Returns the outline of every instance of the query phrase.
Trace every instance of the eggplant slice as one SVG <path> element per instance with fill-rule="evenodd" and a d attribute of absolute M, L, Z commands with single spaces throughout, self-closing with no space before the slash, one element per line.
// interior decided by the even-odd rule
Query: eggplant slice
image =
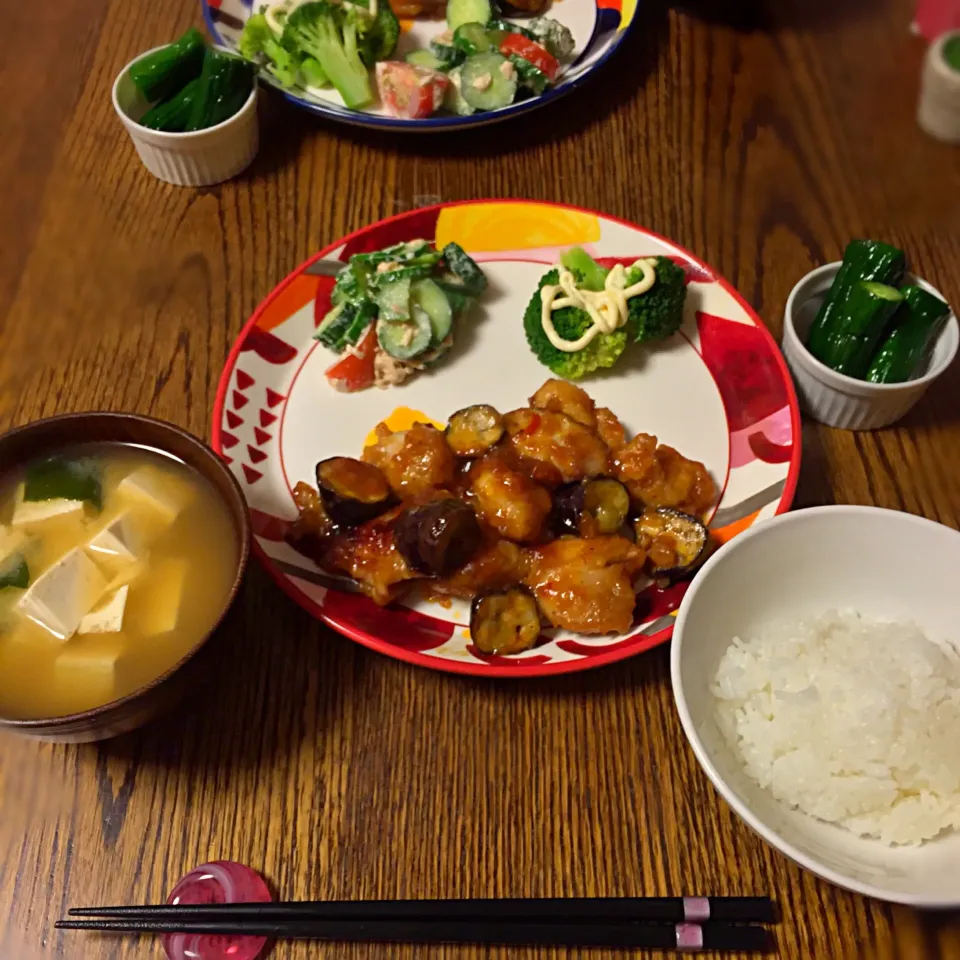
<path fill-rule="evenodd" d="M 566 485 L 555 490 L 551 524 L 557 536 L 570 534 L 585 537 L 618 534 L 627 520 L 630 508 L 630 498 L 626 487 L 617 480 L 603 477 Z"/>
<path fill-rule="evenodd" d="M 446 439 L 452 451 L 459 457 L 470 458 L 481 456 L 493 448 L 502 438 L 505 430 L 503 418 L 495 408 L 485 403 L 468 407 L 456 412 L 450 417 L 446 431 Z"/>
<path fill-rule="evenodd" d="M 385 475 L 374 465 L 350 457 L 333 457 L 316 464 L 316 478 L 320 497 L 329 519 L 338 527 L 358 526 L 382 514 L 396 502 Z"/>
<path fill-rule="evenodd" d="M 479 595 L 474 599 L 471 610 L 470 629 L 472 641 L 481 652 L 488 654 L 506 655 L 520 653 L 533 647 L 540 635 L 541 619 L 539 607 L 533 595 L 523 587 L 514 587 L 504 591 L 494 591 Z"/>
<path fill-rule="evenodd" d="M 470 507 L 456 499 L 442 499 L 405 511 L 394 524 L 397 548 L 412 568 L 427 576 L 448 577 L 472 559 L 481 545 L 482 532 L 476 516 Z"/>
<path fill-rule="evenodd" d="M 634 523 L 637 545 L 647 550 L 647 573 L 656 578 L 664 577 L 676 578 L 691 572 L 704 557 L 708 542 L 708 532 L 705 526 L 695 517 L 672 508 L 648 508 Z"/>

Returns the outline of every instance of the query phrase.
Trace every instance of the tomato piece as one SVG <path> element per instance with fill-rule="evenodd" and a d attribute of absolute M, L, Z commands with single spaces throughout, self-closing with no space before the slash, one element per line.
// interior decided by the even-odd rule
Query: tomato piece
<path fill-rule="evenodd" d="M 377 341 L 374 323 L 355 347 L 350 350 L 324 373 L 328 381 L 339 392 L 356 392 L 371 387 L 374 382 L 374 367 Z"/>
<path fill-rule="evenodd" d="M 445 74 L 403 62 L 393 61 L 381 61 L 376 64 L 376 81 L 381 100 L 391 115 L 402 119 L 420 119 L 431 116 L 442 104 L 449 81 Z"/>
<path fill-rule="evenodd" d="M 560 63 L 550 52 L 537 43 L 518 33 L 510 33 L 502 41 L 500 45 L 500 51 L 504 56 L 517 55 L 530 63 L 546 75 L 551 82 L 555 82 L 560 70 Z"/>

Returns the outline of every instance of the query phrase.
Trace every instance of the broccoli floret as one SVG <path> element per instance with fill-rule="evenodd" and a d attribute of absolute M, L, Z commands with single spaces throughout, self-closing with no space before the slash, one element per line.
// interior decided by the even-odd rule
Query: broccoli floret
<path fill-rule="evenodd" d="M 566 26 L 550 18 L 536 18 L 528 23 L 526 27 L 533 35 L 535 40 L 547 49 L 558 61 L 567 59 L 573 54 L 575 47 L 575 41 L 571 32 Z"/>
<path fill-rule="evenodd" d="M 362 10 L 357 10 L 358 45 L 361 58 L 367 66 L 373 66 L 376 62 L 389 59 L 394 52 L 398 42 L 400 33 L 400 24 L 389 3 L 382 2 L 378 4 L 376 17 L 364 16 Z M 369 9 L 369 0 L 352 0 L 357 7 Z"/>
<path fill-rule="evenodd" d="M 300 72 L 305 88 L 326 88 L 331 86 L 330 81 L 320 64 L 314 57 L 305 57 L 300 65 Z"/>
<path fill-rule="evenodd" d="M 646 293 L 632 298 L 628 301 L 629 325 L 633 338 L 638 342 L 663 339 L 675 333 L 682 324 L 687 293 L 684 270 L 667 257 L 655 257 L 656 282 Z M 630 267 L 626 274 L 625 282 L 628 287 L 643 278 L 639 268 Z"/>
<path fill-rule="evenodd" d="M 268 70 L 283 87 L 293 87 L 298 81 L 298 65 L 296 56 L 283 47 L 270 28 L 265 17 L 262 13 L 251 15 L 246 21 L 238 43 L 238 51 L 242 57 L 258 64 L 265 64 Z"/>
<path fill-rule="evenodd" d="M 611 367 L 621 355 L 626 347 L 628 338 L 626 327 L 609 334 L 600 333 L 583 349 L 573 354 L 556 349 L 547 337 L 542 325 L 542 305 L 540 291 L 544 286 L 558 284 L 558 270 L 552 270 L 541 279 L 537 292 L 533 295 L 524 315 L 524 326 L 528 344 L 538 360 L 559 376 L 573 380 L 579 379 L 598 369 Z M 565 307 L 552 312 L 552 320 L 556 331 L 563 339 L 573 341 L 583 335 L 593 323 L 588 313 L 576 307 Z M 578 283 L 582 282 L 582 278 L 575 275 Z"/>
<path fill-rule="evenodd" d="M 358 45 L 358 18 L 367 16 L 361 12 L 358 17 L 355 7 L 344 13 L 343 8 L 323 0 L 313 0 L 298 7 L 288 16 L 282 40 L 283 45 L 289 49 L 296 49 L 302 56 L 315 58 L 348 107 L 357 108 L 368 104 L 373 98 L 368 71 L 360 56 Z"/>

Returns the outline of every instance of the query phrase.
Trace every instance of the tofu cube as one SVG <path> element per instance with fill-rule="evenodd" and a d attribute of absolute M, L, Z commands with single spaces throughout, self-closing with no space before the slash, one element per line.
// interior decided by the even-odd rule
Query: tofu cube
<path fill-rule="evenodd" d="M 55 660 L 54 668 L 57 679 L 75 685 L 82 685 L 101 691 L 101 696 L 109 698 L 114 685 L 117 666 L 121 656 L 122 641 L 117 638 L 93 638 L 81 640 L 75 640 L 65 645 Z"/>
<path fill-rule="evenodd" d="M 118 494 L 125 499 L 148 507 L 168 524 L 172 523 L 183 509 L 189 504 L 193 490 L 185 483 L 179 482 L 177 478 L 151 466 L 145 466 L 137 469 L 122 480 L 118 486 Z"/>
<path fill-rule="evenodd" d="M 20 599 L 17 606 L 21 613 L 59 639 L 65 641 L 74 635 L 82 619 L 97 603 L 106 589 L 107 582 L 102 572 L 81 548 L 74 548 L 37 579 Z"/>
<path fill-rule="evenodd" d="M 139 627 L 145 636 L 159 635 L 173 631 L 178 623 L 187 571 L 187 561 L 180 559 L 166 558 L 156 562 L 149 572 L 145 587 L 141 591 L 143 595 L 139 600 Z"/>
<path fill-rule="evenodd" d="M 87 546 L 87 550 L 95 559 L 107 562 L 110 566 L 124 565 L 136 561 L 142 553 L 141 538 L 136 530 L 134 518 L 130 510 L 125 510 L 92 538 Z"/>
<path fill-rule="evenodd" d="M 81 635 L 90 634 L 115 633 L 122 630 L 127 599 L 130 587 L 126 585 L 109 594 L 92 610 L 81 619 L 77 632 Z"/>
<path fill-rule="evenodd" d="M 46 521 L 55 518 L 60 518 L 72 515 L 83 516 L 86 509 L 85 501 L 63 499 L 61 498 L 37 501 L 24 501 L 23 496 L 23 485 L 21 484 L 15 501 L 12 522 L 12 527 L 24 527 Z"/>

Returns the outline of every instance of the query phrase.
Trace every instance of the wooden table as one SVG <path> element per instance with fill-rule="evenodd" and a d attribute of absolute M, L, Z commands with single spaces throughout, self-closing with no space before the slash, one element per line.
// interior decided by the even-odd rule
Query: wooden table
<path fill-rule="evenodd" d="M 404 139 L 326 127 L 269 95 L 263 98 L 263 146 L 252 170 L 235 182 L 203 191 L 171 188 L 145 174 L 112 110 L 108 89 L 119 68 L 139 51 L 170 39 L 199 18 L 195 1 L 61 0 L 12 8 L 6 16 L 0 178 L 0 429 L 58 412 L 100 408 L 156 414 L 208 436 L 213 392 L 230 343 L 259 300 L 296 265 L 328 241 L 385 215 L 440 199 L 512 196 L 572 202 L 624 217 L 666 234 L 718 267 L 778 332 L 791 285 L 813 265 L 835 259 L 851 235 L 881 236 L 905 247 L 919 272 L 960 303 L 960 152 L 925 139 L 913 120 L 923 44 L 907 34 L 912 5 L 904 0 L 771 0 L 731 26 L 643 1 L 644 25 L 597 82 L 534 118 L 479 133 Z M 667 648 L 597 672 L 540 682 L 494 683 L 430 673 L 374 654 L 326 630 L 285 599 L 256 565 L 250 572 L 231 656 L 212 694 L 167 722 L 100 747 L 42 746 L 6 739 L 0 754 L 0 956 L 7 960 L 157 957 L 150 944 L 56 936 L 51 925 L 72 904 L 161 900 L 184 871 L 210 858 L 233 858 L 261 868 L 285 897 L 318 898 L 772 893 L 786 912 L 778 939 L 784 958 L 960 957 L 960 923 L 871 902 L 827 886 L 762 845 L 720 801 L 687 748 L 671 701 Z M 899 428 L 860 436 L 807 425 L 799 505 L 828 502 L 878 503 L 960 526 L 960 391 L 955 378 L 940 383 Z M 276 958 L 533 957 L 522 951 L 282 945 Z"/>

